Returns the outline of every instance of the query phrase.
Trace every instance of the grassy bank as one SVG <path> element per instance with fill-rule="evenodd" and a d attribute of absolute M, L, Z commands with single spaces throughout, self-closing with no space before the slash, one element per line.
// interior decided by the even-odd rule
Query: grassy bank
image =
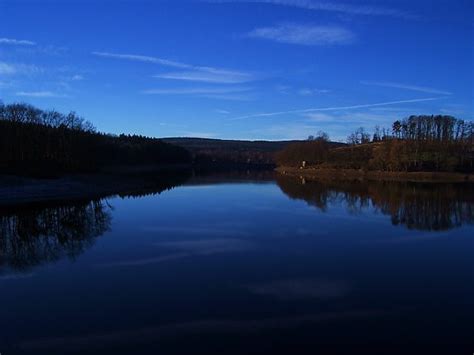
<path fill-rule="evenodd" d="M 377 171 L 368 171 L 360 169 L 342 169 L 320 168 L 305 168 L 285 167 L 277 167 L 276 171 L 284 175 L 297 176 L 309 179 L 344 180 L 364 179 L 367 180 L 394 181 L 434 182 L 474 182 L 474 174 L 459 173 L 453 172 L 399 172 Z"/>

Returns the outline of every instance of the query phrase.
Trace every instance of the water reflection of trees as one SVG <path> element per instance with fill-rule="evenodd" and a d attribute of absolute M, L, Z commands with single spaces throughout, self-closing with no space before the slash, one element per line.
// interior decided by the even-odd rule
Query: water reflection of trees
<path fill-rule="evenodd" d="M 54 262 L 66 257 L 72 259 L 76 258 L 93 245 L 96 239 L 110 229 L 111 221 L 111 208 L 103 198 L 108 197 L 105 195 L 91 201 L 76 201 L 62 204 L 8 207 L 0 207 L 0 276 L 8 269 L 16 271 L 27 271 L 38 265 Z M 158 175 L 154 173 L 148 174 L 142 173 L 139 177 L 131 176 L 124 177 L 121 181 L 128 182 L 117 193 L 111 195 L 123 198 L 136 198 L 159 194 L 182 184 L 190 177 L 190 172 L 184 171 L 180 174 L 163 172 Z"/>
<path fill-rule="evenodd" d="M 140 173 L 138 179 L 133 182 L 131 188 L 119 191 L 116 195 L 122 198 L 139 198 L 149 196 L 154 196 L 159 195 L 163 192 L 171 190 L 176 187 L 184 184 L 192 177 L 192 171 L 188 170 L 183 170 L 178 173 L 174 171 L 165 172 L 165 171 L 158 173 L 160 174 L 152 173 L 148 174 L 144 173 Z"/>
<path fill-rule="evenodd" d="M 94 244 L 95 239 L 107 231 L 110 227 L 111 217 L 108 206 L 101 200 L 50 207 L 34 208 L 24 208 L 13 211 L 0 216 L 0 271 L 8 268 L 19 271 L 26 271 L 37 265 L 56 261 L 64 257 L 74 259 Z"/>
<path fill-rule="evenodd" d="M 315 180 L 311 181 L 279 175 L 277 179 L 277 183 L 283 192 L 292 198 L 305 200 L 308 204 L 314 206 L 322 211 L 326 211 L 331 203 L 343 203 L 351 213 L 357 213 L 367 209 L 372 208 L 391 217 L 392 225 L 403 225 L 410 229 L 429 230 L 437 231 L 451 229 L 465 224 L 474 222 L 474 184 L 452 184 L 401 182 L 367 181 L 349 181 Z"/>

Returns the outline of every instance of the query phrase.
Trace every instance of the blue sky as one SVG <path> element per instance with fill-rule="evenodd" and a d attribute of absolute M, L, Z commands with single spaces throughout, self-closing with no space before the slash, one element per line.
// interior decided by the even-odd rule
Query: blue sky
<path fill-rule="evenodd" d="M 474 6 L 471 0 L 411 0 L 362 1 L 310 0 L 148 1 L 0 0 L 0 99 L 6 103 L 22 101 L 44 108 L 76 112 L 91 121 L 102 131 L 114 133 L 126 132 L 159 137 L 170 136 L 197 136 L 238 139 L 300 139 L 323 129 L 335 140 L 342 140 L 360 125 L 372 130 L 375 125 L 389 127 L 391 122 L 411 114 L 451 114 L 459 118 L 472 119 L 474 111 Z"/>

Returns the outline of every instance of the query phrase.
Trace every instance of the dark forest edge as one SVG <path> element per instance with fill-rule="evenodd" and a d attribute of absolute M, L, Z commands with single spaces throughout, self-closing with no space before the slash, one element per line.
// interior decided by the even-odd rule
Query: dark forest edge
<path fill-rule="evenodd" d="M 52 177 L 67 173 L 85 173 L 98 172 L 105 168 L 115 167 L 125 169 L 124 167 L 182 165 L 191 163 L 191 155 L 186 149 L 164 142 L 159 139 L 135 135 L 114 135 L 98 132 L 93 125 L 73 112 L 66 115 L 55 111 L 44 111 L 27 104 L 19 103 L 5 105 L 0 102 L 0 173 L 9 174 Z"/>
<path fill-rule="evenodd" d="M 371 179 L 400 180 L 404 179 L 423 180 L 438 180 L 455 181 L 472 180 L 472 173 L 474 169 L 474 124 L 448 116 L 411 116 L 406 119 L 394 122 L 391 131 L 377 127 L 372 137 L 361 128 L 349 136 L 347 141 L 348 145 L 343 147 L 332 147 L 328 144 L 327 135 L 322 134 L 305 142 L 291 144 L 276 155 L 276 160 L 279 167 L 278 171 L 289 174 L 307 176 L 327 176 L 353 178 L 365 177 Z"/>

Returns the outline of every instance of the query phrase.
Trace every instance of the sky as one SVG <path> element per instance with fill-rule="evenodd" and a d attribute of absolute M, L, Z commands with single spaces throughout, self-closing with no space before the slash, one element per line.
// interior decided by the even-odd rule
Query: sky
<path fill-rule="evenodd" d="M 271 140 L 303 139 L 320 131 L 326 131 L 332 140 L 344 141 L 349 134 L 361 125 L 371 132 L 376 125 L 389 128 L 393 121 L 414 114 L 447 114 L 469 121 L 474 116 L 474 1 L 468 0 L 323 0 L 191 0 L 187 1 L 47 0 L 0 0 L 0 98 L 4 103 L 27 102 L 44 109 L 53 109 L 63 112 L 74 111 L 92 122 L 101 131 L 111 133 L 129 133 L 158 137 L 187 136 L 229 139 Z"/>

